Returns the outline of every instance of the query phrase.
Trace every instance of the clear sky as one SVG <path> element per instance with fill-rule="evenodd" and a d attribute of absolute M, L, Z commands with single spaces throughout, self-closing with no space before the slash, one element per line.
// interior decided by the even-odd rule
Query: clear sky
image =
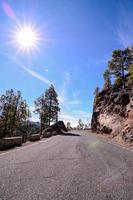
<path fill-rule="evenodd" d="M 2 94 L 8 89 L 21 90 L 23 96 L 27 101 L 31 109 L 34 110 L 34 100 L 43 93 L 51 82 L 56 87 L 59 97 L 61 109 L 60 118 L 66 121 L 70 121 L 74 126 L 80 117 L 85 122 L 90 119 L 92 111 L 93 99 L 93 93 L 96 86 L 102 87 L 103 81 L 102 75 L 107 65 L 107 61 L 110 59 L 112 50 L 127 47 L 133 43 L 133 0 L 46 0 L 12 0 L 4 1 L 0 0 L 0 94 Z M 14 39 L 19 27 L 23 27 L 25 23 L 25 26 L 34 27 L 34 30 L 38 32 L 38 36 L 39 40 L 36 45 L 37 48 L 32 48 L 29 53 L 23 49 L 19 52 L 19 45 L 14 44 Z M 32 120 L 37 120 L 37 116 L 33 115 Z"/>

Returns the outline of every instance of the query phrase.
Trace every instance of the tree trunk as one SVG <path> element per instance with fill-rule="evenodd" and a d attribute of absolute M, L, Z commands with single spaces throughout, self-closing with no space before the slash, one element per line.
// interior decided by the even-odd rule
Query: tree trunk
<path fill-rule="evenodd" d="M 50 127 L 51 117 L 51 112 L 52 100 L 50 99 L 49 112 L 49 123 L 48 123 Z"/>
<path fill-rule="evenodd" d="M 40 120 L 41 122 L 41 136 L 42 134 L 42 115 Z"/>
<path fill-rule="evenodd" d="M 8 116 L 8 112 L 7 110 L 7 115 L 6 116 L 4 128 L 3 133 L 4 138 L 7 134 L 7 128 Z"/>
<path fill-rule="evenodd" d="M 125 89 L 125 76 L 124 69 L 124 65 L 122 63 L 121 67 L 122 75 L 123 86 Z"/>
<path fill-rule="evenodd" d="M 6 109 L 6 114 L 4 122 L 4 126 L 3 135 L 4 137 L 8 136 L 6 135 L 10 133 L 7 131 L 10 131 L 9 127 L 10 128 L 8 125 L 8 122 L 10 118 L 10 112 L 11 106 L 10 108 L 8 103 L 8 107 L 4 109 Z M 10 100 L 11 102 L 11 99 Z"/>
<path fill-rule="evenodd" d="M 56 124 L 58 121 L 58 111 L 56 114 Z"/>
<path fill-rule="evenodd" d="M 15 110 L 14 110 L 12 123 L 11 126 L 12 124 L 11 129 L 11 135 L 12 135 L 15 125 L 16 116 L 17 112 L 18 103 L 19 99 L 18 98 L 15 106 Z"/>

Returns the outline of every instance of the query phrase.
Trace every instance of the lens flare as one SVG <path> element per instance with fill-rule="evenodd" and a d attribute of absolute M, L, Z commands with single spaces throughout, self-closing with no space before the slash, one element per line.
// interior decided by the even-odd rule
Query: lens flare
<path fill-rule="evenodd" d="M 13 10 L 10 6 L 5 0 L 2 4 L 2 7 L 6 15 L 11 18 L 14 19 L 16 18 L 15 14 Z"/>

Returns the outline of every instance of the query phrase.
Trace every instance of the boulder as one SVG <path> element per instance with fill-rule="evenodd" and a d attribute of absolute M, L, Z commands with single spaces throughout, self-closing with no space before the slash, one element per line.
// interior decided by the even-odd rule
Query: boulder
<path fill-rule="evenodd" d="M 53 136 L 52 135 L 52 133 L 51 132 L 47 132 L 43 131 L 43 137 L 46 138 Z"/>
<path fill-rule="evenodd" d="M 49 137 L 53 135 L 61 134 L 68 131 L 67 130 L 67 129 L 63 121 L 57 121 L 59 122 L 55 123 L 49 127 L 44 130 L 43 131 L 42 133 L 43 137 Z"/>
<path fill-rule="evenodd" d="M 31 134 L 29 140 L 32 142 L 40 140 L 40 134 L 33 134 L 32 136 Z"/>

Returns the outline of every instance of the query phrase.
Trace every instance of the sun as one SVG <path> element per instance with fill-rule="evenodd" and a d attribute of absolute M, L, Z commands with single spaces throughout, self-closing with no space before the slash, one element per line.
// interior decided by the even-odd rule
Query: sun
<path fill-rule="evenodd" d="M 43 27 L 31 22 L 18 22 L 16 28 L 15 26 L 13 30 L 11 30 L 9 38 L 10 38 L 10 45 L 12 45 L 17 49 L 16 54 L 20 54 L 22 53 L 29 56 L 27 57 L 29 57 L 35 53 L 37 53 L 41 54 L 42 52 L 42 46 L 44 45 L 46 46 L 48 42 L 47 34 Z"/>
<path fill-rule="evenodd" d="M 29 27 L 21 27 L 21 29 L 20 27 L 18 31 L 17 29 L 16 38 L 16 43 L 21 47 L 19 48 L 26 49 L 31 49 L 35 47 L 37 43 L 38 39 L 37 34 L 35 30 Z"/>

